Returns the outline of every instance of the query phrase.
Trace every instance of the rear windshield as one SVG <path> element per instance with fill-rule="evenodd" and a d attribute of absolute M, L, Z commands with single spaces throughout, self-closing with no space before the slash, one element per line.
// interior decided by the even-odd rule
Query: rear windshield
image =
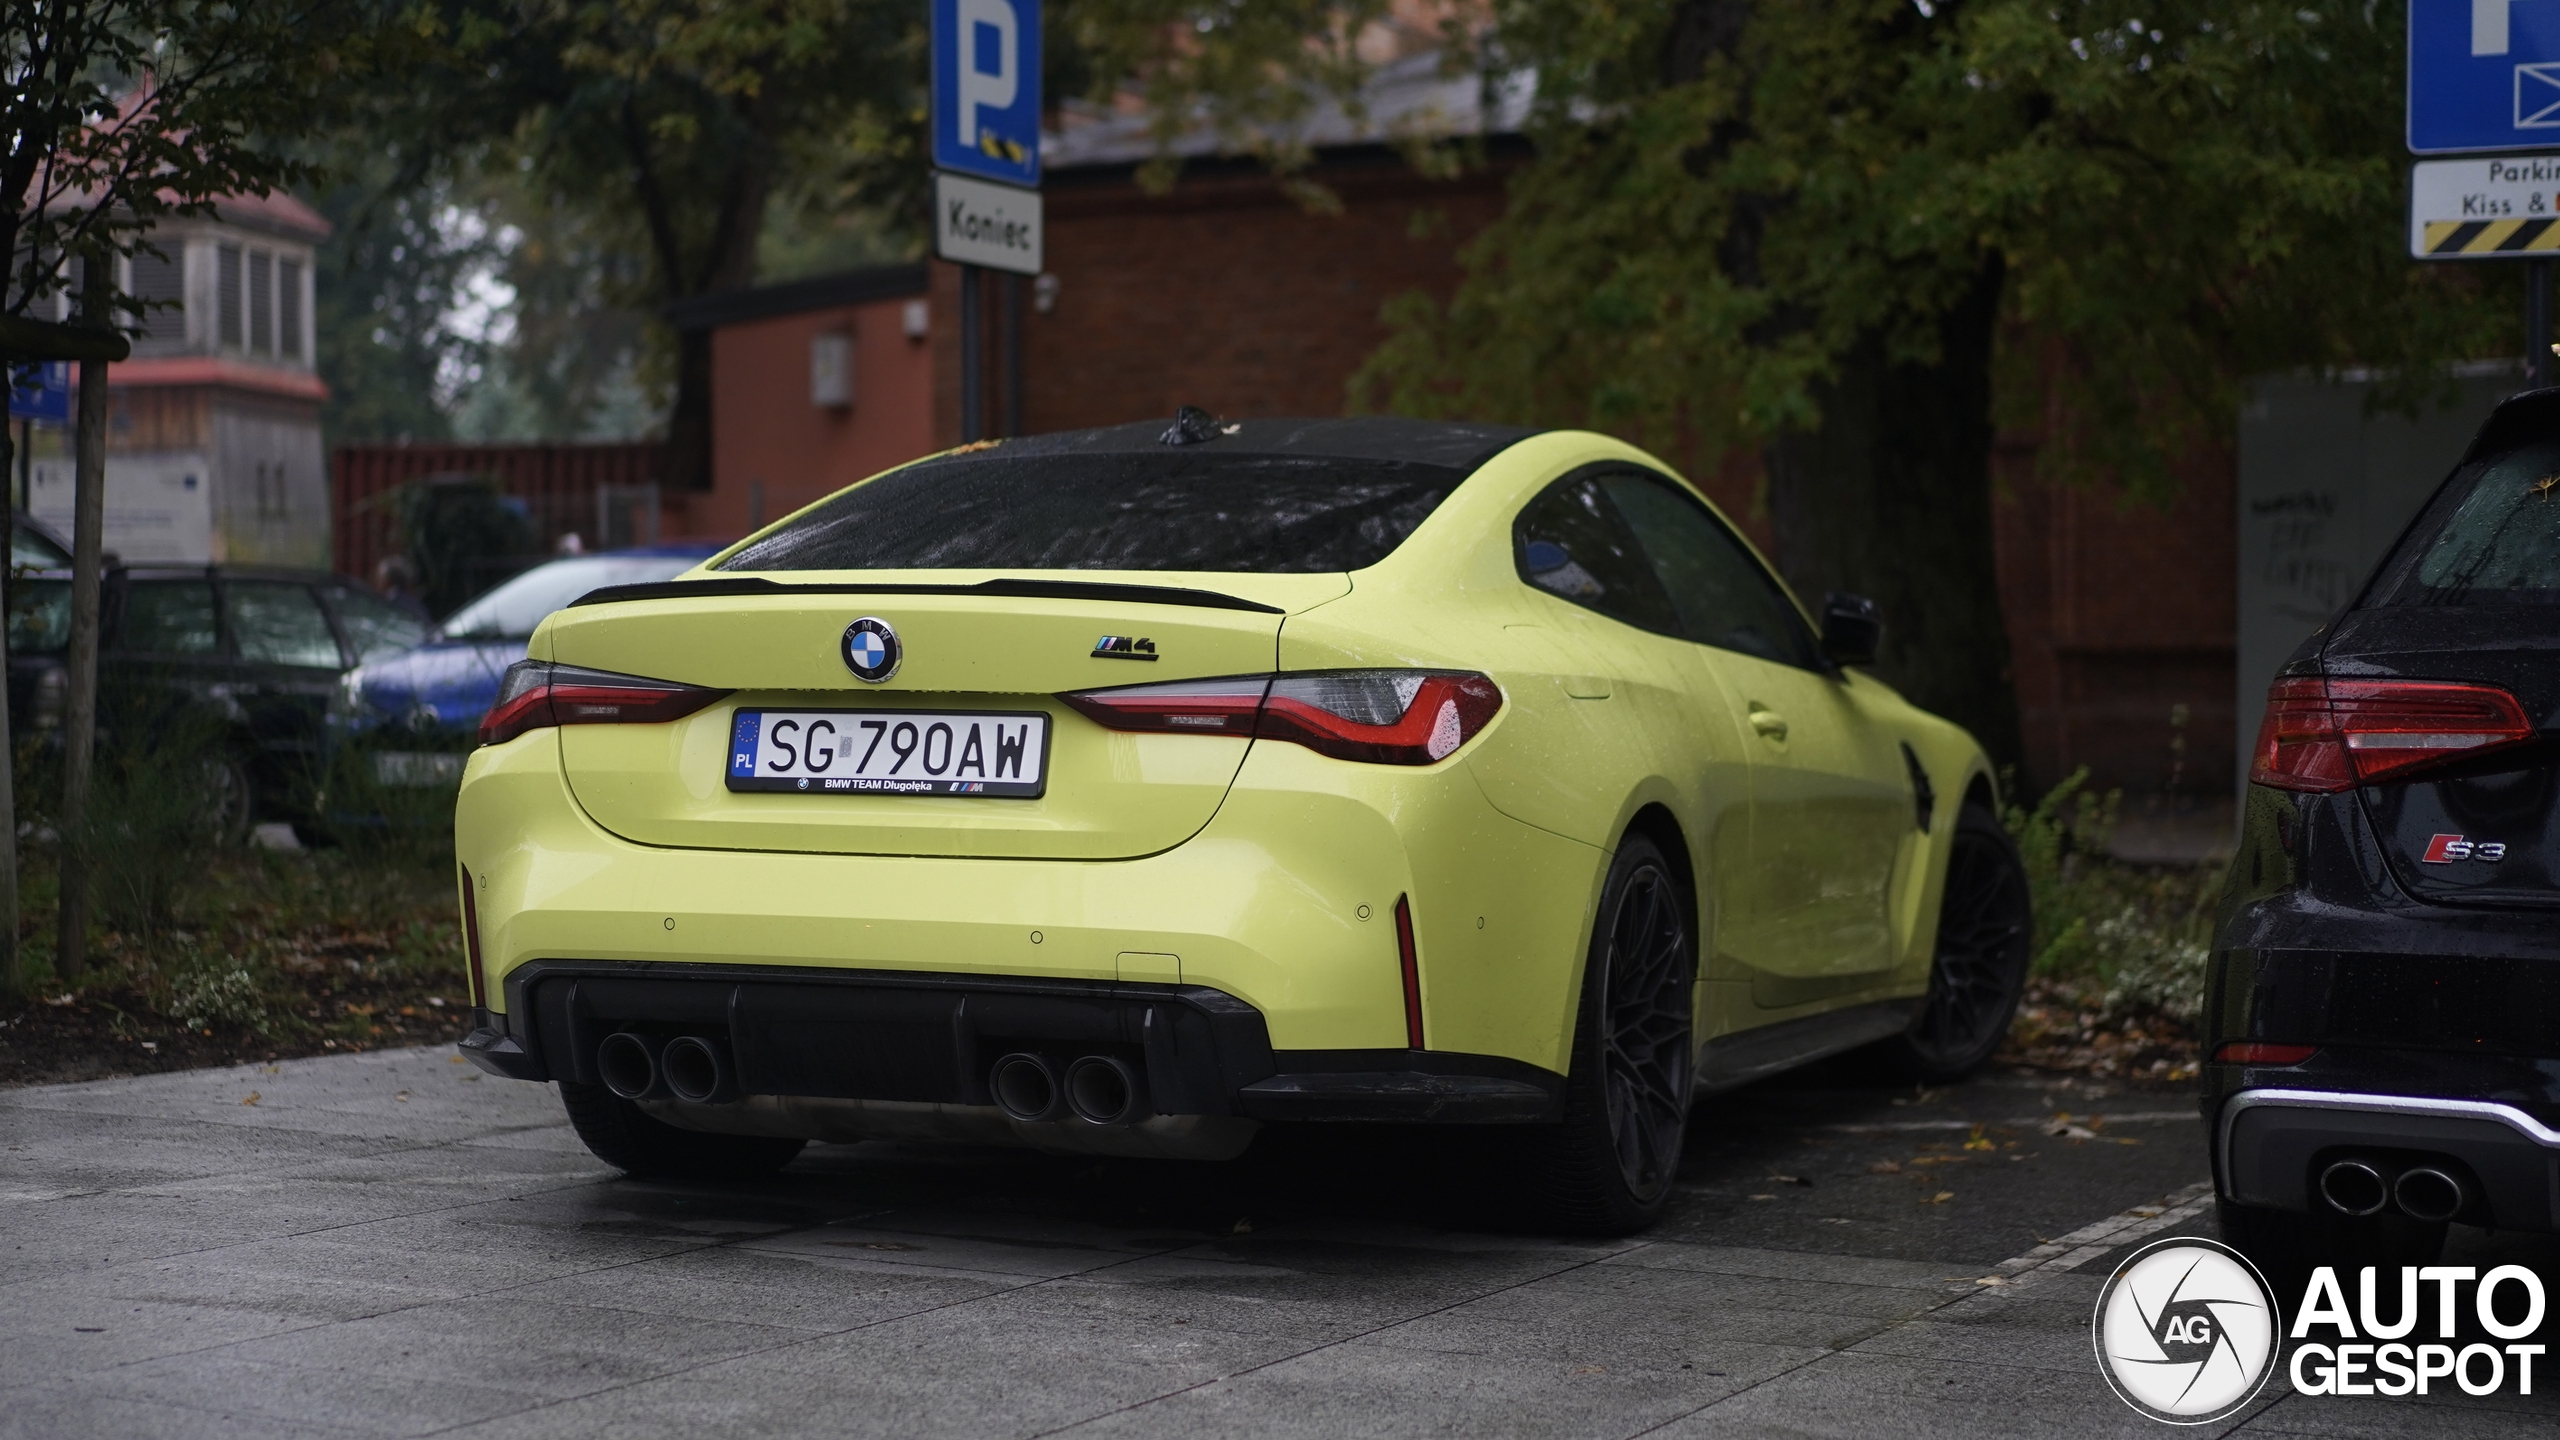
<path fill-rule="evenodd" d="M 2560 440 L 2526 445 L 2457 473 L 2379 576 L 2373 603 L 2380 605 L 2560 605 Z"/>
<path fill-rule="evenodd" d="M 1308 573 L 1356 570 L 1375 564 L 1396 548 L 1464 480 L 1465 470 L 1416 462 L 1170 451 L 1160 454 L 1045 455 L 929 462 L 887 474 L 832 498 L 753 541 L 717 568 L 733 571 L 908 569 L 1072 569 Z"/>

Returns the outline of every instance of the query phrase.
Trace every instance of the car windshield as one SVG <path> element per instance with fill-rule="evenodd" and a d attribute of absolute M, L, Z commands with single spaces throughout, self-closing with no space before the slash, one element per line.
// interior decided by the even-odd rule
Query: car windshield
<path fill-rule="evenodd" d="M 2526 444 L 2459 473 L 2385 568 L 2374 592 L 2377 605 L 2560 605 L 2560 441 Z"/>
<path fill-rule="evenodd" d="M 748 543 L 718 567 L 730 571 L 909 569 L 1086 569 L 1290 573 L 1349 571 L 1375 564 L 1398 546 L 1464 479 L 1466 472 L 1450 466 L 1405 461 L 1169 451 L 1162 453 L 1004 456 L 1000 453 L 915 465 L 860 484 Z"/>
<path fill-rule="evenodd" d="M 517 576 L 452 614 L 438 632 L 449 639 L 508 639 L 529 637 L 544 618 L 592 590 L 609 586 L 649 583 L 670 579 L 699 563 L 698 557 L 679 555 L 602 555 L 556 560 Z"/>
<path fill-rule="evenodd" d="M 26 524 L 13 524 L 10 562 L 13 567 L 24 569 L 47 569 L 66 568 L 72 563 L 69 553 L 41 532 Z"/>

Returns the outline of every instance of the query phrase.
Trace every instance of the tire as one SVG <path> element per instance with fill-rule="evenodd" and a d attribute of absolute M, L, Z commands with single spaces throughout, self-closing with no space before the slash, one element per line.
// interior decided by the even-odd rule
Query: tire
<path fill-rule="evenodd" d="M 203 823 L 214 848 L 229 850 L 245 847 L 255 823 L 256 795 L 247 764 L 235 755 L 218 753 L 204 760 L 205 800 Z"/>
<path fill-rule="evenodd" d="M 1658 1219 L 1678 1169 L 1693 1075 L 1694 983 L 1697 951 L 1691 899 L 1654 843 L 1632 835 L 1618 849 L 1604 888 L 1586 965 L 1561 1123 L 1523 1131 L 1535 1218 L 1543 1225 L 1576 1233 L 1619 1235 L 1640 1231 Z"/>
<path fill-rule="evenodd" d="M 2028 882 L 2013 842 L 1990 809 L 1969 803 L 1959 812 L 1943 887 L 1940 920 L 1927 997 L 1909 1032 L 1885 1043 L 1883 1051 L 1891 1067 L 1905 1077 L 1929 1084 L 1965 1079 L 1989 1061 L 2007 1034 L 2022 992 L 2031 955 L 2032 913 Z"/>
<path fill-rule="evenodd" d="M 2289 1309 L 2300 1302 L 2314 1266 L 2328 1265 L 2352 1279 L 2354 1269 L 2365 1266 L 2424 1266 L 2440 1258 L 2448 1227 L 2442 1222 L 2422 1222 L 2397 1214 L 2352 1217 L 2324 1211 L 2300 1212 L 2245 1205 L 2217 1198 L 2217 1218 L 2223 1241 L 2249 1258 L 2274 1288 L 2280 1304 Z"/>
<path fill-rule="evenodd" d="M 682 1129 L 654 1119 L 602 1086 L 563 1080 L 557 1084 L 574 1130 L 594 1155 L 635 1178 L 714 1181 L 754 1179 L 774 1173 L 793 1160 L 808 1142 L 802 1139 L 728 1135 Z"/>

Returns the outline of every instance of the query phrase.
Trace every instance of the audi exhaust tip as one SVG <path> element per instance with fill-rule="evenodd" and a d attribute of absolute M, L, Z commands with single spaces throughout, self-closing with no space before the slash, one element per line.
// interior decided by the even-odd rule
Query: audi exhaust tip
<path fill-rule="evenodd" d="M 2372 1164 L 2363 1160 L 2347 1159 L 2332 1163 L 2321 1174 L 2318 1187 L 2323 1198 L 2337 1211 L 2355 1217 L 2371 1216 L 2382 1211 L 2392 1198 L 2391 1186 L 2384 1174 Z"/>
<path fill-rule="evenodd" d="M 2466 1206 L 2467 1192 L 2459 1179 L 2443 1170 L 2423 1165 L 2405 1172 L 2393 1186 L 2393 1198 L 2402 1212 L 2418 1220 L 2432 1222 L 2448 1221 Z"/>

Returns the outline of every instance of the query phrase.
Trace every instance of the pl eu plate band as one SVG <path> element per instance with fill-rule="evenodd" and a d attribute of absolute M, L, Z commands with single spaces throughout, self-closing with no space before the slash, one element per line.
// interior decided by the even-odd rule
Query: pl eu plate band
<path fill-rule="evenodd" d="M 2433 1097 L 2415 1097 L 2349 1092 L 2282 1089 L 2243 1090 L 2224 1105 L 2219 1122 L 2222 1172 L 2226 1177 L 2235 1173 L 2231 1147 L 2240 1114 L 2252 1108 L 2285 1108 L 2482 1120 L 2500 1122 L 2537 1145 L 2560 1151 L 2560 1133 L 2516 1107 L 2496 1102 Z"/>

